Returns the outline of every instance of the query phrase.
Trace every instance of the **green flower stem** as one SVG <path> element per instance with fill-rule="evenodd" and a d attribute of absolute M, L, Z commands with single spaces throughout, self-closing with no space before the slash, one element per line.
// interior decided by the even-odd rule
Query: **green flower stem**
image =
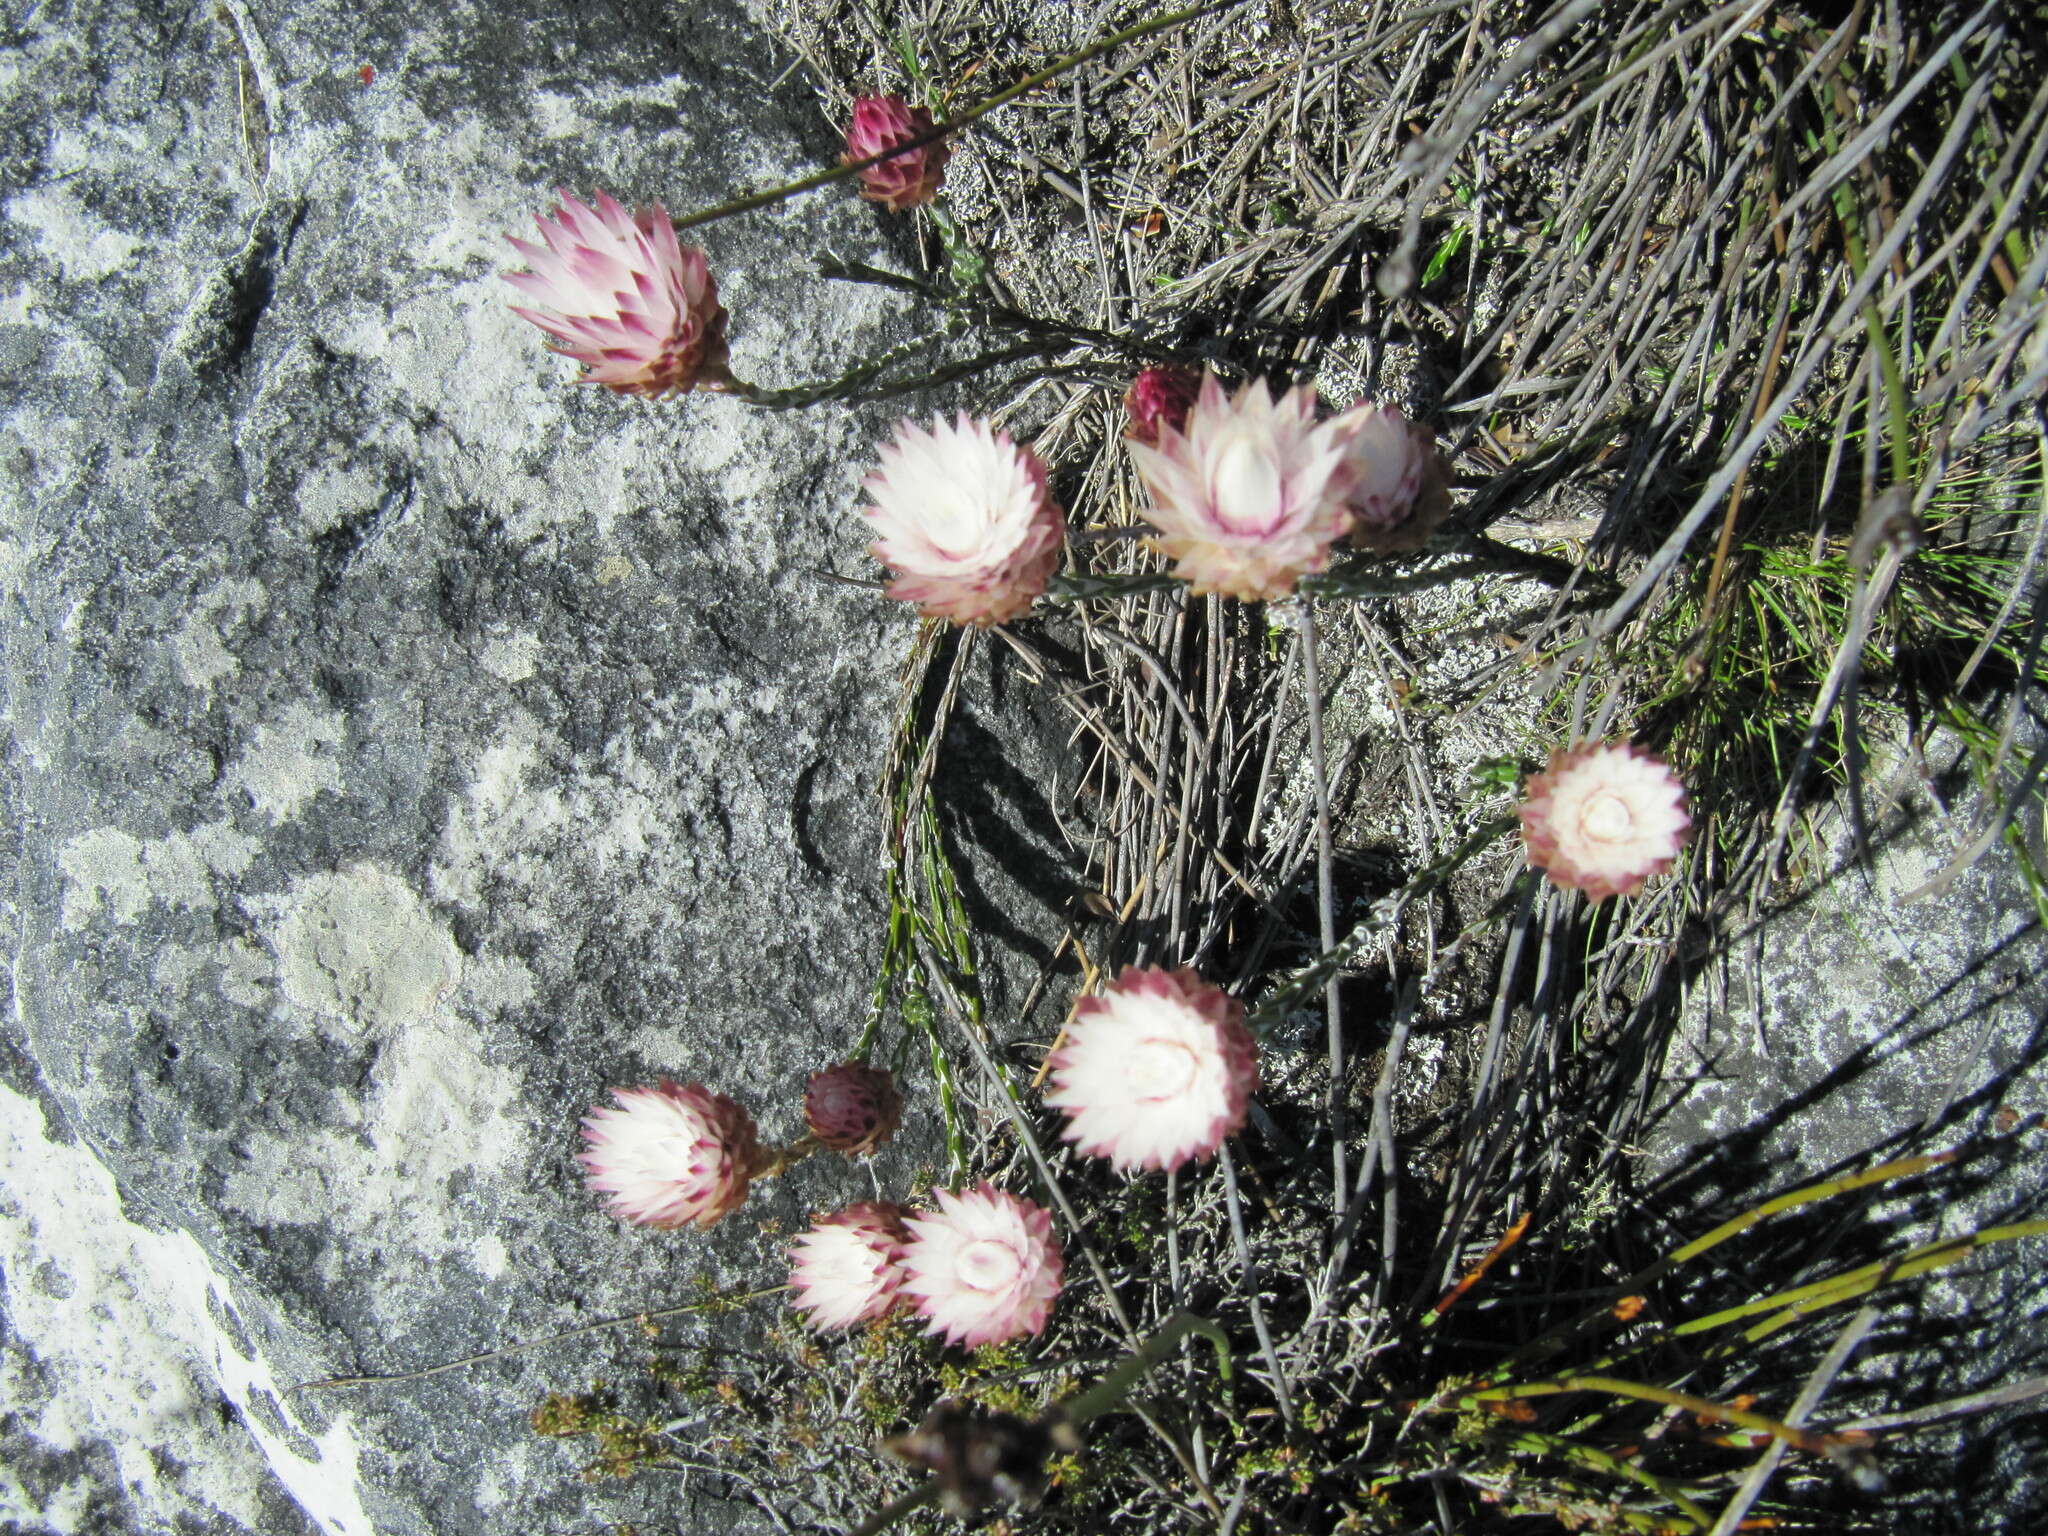
<path fill-rule="evenodd" d="M 1110 35 L 1036 73 L 902 143 L 862 159 L 820 170 L 777 187 L 736 198 L 673 220 L 678 231 L 752 211 L 856 175 L 874 165 L 958 133 L 983 116 L 1116 47 L 1238 5 L 1243 0 L 1214 0 L 1210 3 L 1176 11 Z"/>
<path fill-rule="evenodd" d="M 1207 1340 L 1215 1348 L 1219 1373 L 1227 1388 L 1233 1378 L 1232 1361 L 1227 1336 L 1216 1323 L 1183 1309 L 1168 1316 L 1154 1334 L 1087 1391 L 1063 1404 L 1057 1412 L 1069 1423 L 1077 1427 L 1116 1408 L 1143 1377 L 1164 1360 L 1186 1334 L 1194 1333 Z"/>

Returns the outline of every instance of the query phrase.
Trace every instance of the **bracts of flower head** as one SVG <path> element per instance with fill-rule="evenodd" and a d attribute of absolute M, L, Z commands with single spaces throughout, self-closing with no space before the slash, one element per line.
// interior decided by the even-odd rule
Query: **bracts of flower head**
<path fill-rule="evenodd" d="M 936 1191 L 937 1211 L 908 1219 L 911 1240 L 902 1260 L 906 1276 L 902 1288 L 932 1332 L 951 1343 L 973 1348 L 1040 1332 L 1063 1285 L 1064 1261 L 1048 1212 L 1033 1202 L 1001 1191 L 987 1182 L 958 1194 Z"/>
<path fill-rule="evenodd" d="M 851 1157 L 866 1156 L 892 1137 L 900 1122 L 904 1101 L 889 1071 L 850 1061 L 810 1075 L 805 1093 L 805 1117 L 810 1134 L 824 1147 Z"/>
<path fill-rule="evenodd" d="M 1407 553 L 1422 549 L 1450 512 L 1448 472 L 1429 428 L 1407 420 L 1397 408 L 1388 406 L 1369 412 L 1347 449 L 1352 481 L 1345 497 L 1355 517 L 1349 537 L 1353 547 L 1381 554 Z"/>
<path fill-rule="evenodd" d="M 1354 472 L 1346 450 L 1369 412 L 1363 408 L 1319 423 L 1314 389 L 1301 385 L 1275 399 L 1264 381 L 1254 380 L 1228 396 L 1214 374 L 1206 375 L 1181 430 L 1161 423 L 1156 446 L 1132 441 L 1129 450 L 1153 503 L 1144 515 L 1157 531 L 1152 544 L 1176 563 L 1173 573 L 1200 593 L 1217 593 L 1250 601 L 1279 599 L 1290 595 L 1301 576 L 1324 569 L 1333 545 L 1352 529 L 1354 514 L 1344 499 Z"/>
<path fill-rule="evenodd" d="M 1593 901 L 1634 893 L 1645 881 L 1669 868 L 1682 847 L 1691 824 L 1684 784 L 1662 759 L 1625 741 L 1582 744 L 1553 752 L 1547 770 L 1529 778 L 1519 810 L 1528 861 L 1560 886 L 1582 891 Z"/>
<path fill-rule="evenodd" d="M 1256 1043 L 1246 1026 L 1243 1005 L 1189 970 L 1129 967 L 1102 993 L 1082 1000 L 1050 1060 L 1053 1085 L 1045 1100 L 1069 1117 L 1063 1136 L 1085 1153 L 1108 1158 L 1118 1170 L 1175 1168 L 1188 1161 L 1212 1156 L 1225 1139 L 1242 1128 L 1259 1080 Z"/>
<path fill-rule="evenodd" d="M 742 1106 L 695 1083 L 680 1085 L 665 1080 L 654 1087 L 612 1089 L 617 1107 L 596 1106 L 581 1120 L 586 1149 L 577 1157 L 591 1189 L 607 1196 L 612 1214 L 627 1222 L 667 1229 L 690 1224 L 708 1228 L 744 1200 L 751 1180 L 767 1165 L 753 1120 Z"/>
<path fill-rule="evenodd" d="M 1023 613 L 1044 590 L 1060 559 L 1065 537 L 1064 514 L 1049 498 L 1045 467 L 1031 451 L 1013 443 L 1008 435 L 961 412 L 951 424 L 938 417 L 927 427 L 905 420 L 893 441 L 881 448 L 881 466 L 862 482 L 872 502 L 863 512 L 878 536 L 869 551 L 894 573 L 887 595 L 917 605 L 924 615 L 964 625 L 998 625 Z"/>
<path fill-rule="evenodd" d="M 905 211 L 931 202 L 940 187 L 951 147 L 942 137 L 872 165 L 858 172 L 861 196 L 896 211 Z M 851 165 L 915 139 L 935 126 L 929 109 L 911 106 L 900 96 L 884 95 L 857 98 L 848 130 L 842 164 Z"/>
<path fill-rule="evenodd" d="M 882 1318 L 897 1306 L 905 1273 L 901 1263 L 909 1240 L 903 1207 L 885 1202 L 859 1202 L 829 1215 L 819 1216 L 790 1249 L 792 1305 L 806 1314 L 808 1323 L 819 1329 L 846 1329 Z"/>
<path fill-rule="evenodd" d="M 727 367 L 726 316 L 702 250 L 680 245 L 668 212 L 657 202 L 632 215 L 602 190 L 592 208 L 562 190 L 558 209 L 537 219 L 543 243 L 510 240 L 531 270 L 504 276 L 534 307 L 513 306 L 515 312 L 548 334 L 551 348 L 583 365 L 582 380 L 621 393 L 656 397 L 684 393 L 694 388 L 721 390 L 733 384 Z"/>

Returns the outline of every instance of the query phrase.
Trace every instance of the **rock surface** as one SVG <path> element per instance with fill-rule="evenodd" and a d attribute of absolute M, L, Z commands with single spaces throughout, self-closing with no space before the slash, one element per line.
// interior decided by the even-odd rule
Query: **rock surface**
<path fill-rule="evenodd" d="M 1744 927 L 1694 980 L 1665 1068 L 1665 1102 L 1643 1150 L 1658 1178 L 1647 1202 L 1686 1237 L 1785 1191 L 1910 1155 L 1966 1149 L 1960 1163 L 1887 1190 L 1842 1198 L 1766 1225 L 1751 1275 L 1759 1295 L 1920 1245 L 2048 1216 L 2048 1146 L 2040 1128 L 2048 1111 L 2048 943 L 2016 859 L 2002 846 L 1966 867 L 1950 862 L 1991 823 L 1954 740 L 1938 734 L 1919 758 L 1873 743 L 1868 864 L 1857 858 L 1845 800 L 1828 809 L 1803 857 L 1826 862 L 1807 896 Z M 1857 1354 L 1828 1399 L 1822 1422 L 1958 1398 L 2038 1374 L 2048 1291 L 2048 1236 L 1999 1245 L 1908 1292 L 1910 1324 L 1884 1327 Z M 2027 1407 L 1978 1414 L 1886 1443 L 1879 1458 L 1893 1489 L 1882 1509 L 1866 1498 L 1862 1513 L 1899 1530 L 1973 1532 L 2038 1530 L 2048 1463 L 2038 1415 Z M 2037 792 L 2019 805 L 2017 825 L 2037 840 L 2045 805 Z M 1822 1321 L 1823 1338 L 1849 1321 L 1846 1306 Z M 2010 784 L 2030 748 L 2022 748 L 2003 776 Z M 2039 737 L 2023 716 L 2022 743 Z"/>
<path fill-rule="evenodd" d="M 290 1384 L 335 1373 L 399 1371 L 694 1294 L 695 1276 L 757 1284 L 776 1252 L 748 1218 L 706 1236 L 621 1231 L 579 1187 L 574 1120 L 610 1083 L 695 1076 L 753 1104 L 769 1136 L 795 1134 L 805 1073 L 842 1053 L 865 1010 L 877 937 L 874 795 L 910 625 L 903 611 L 817 572 L 863 569 L 855 481 L 887 415 L 835 407 L 784 417 L 701 396 L 653 407 L 578 388 L 507 304 L 505 243 L 564 186 L 687 209 L 797 174 L 833 153 L 830 132 L 742 13 L 713 3 L 416 7 L 369 0 L 191 8 L 93 0 L 33 11 L 1 37 L 0 433 L 14 1003 L 0 1050 L 0 1526 L 10 1530 L 403 1533 L 592 1528 L 620 1521 L 704 1531 L 752 1518 L 701 1483 L 645 1478 L 621 1491 L 578 1484 L 576 1451 L 533 1438 L 525 1415 L 545 1389 L 580 1385 L 606 1344 L 540 1351 L 411 1384 L 285 1395 Z M 731 313 L 734 369 L 771 385 L 830 373 L 902 336 L 901 306 L 809 277 L 805 257 L 824 246 L 886 259 L 882 219 L 831 192 L 701 231 Z M 809 1164 L 759 1197 L 758 1213 L 789 1221 L 844 1176 Z M 917 1134 L 882 1163 L 885 1182 L 916 1157 Z"/>

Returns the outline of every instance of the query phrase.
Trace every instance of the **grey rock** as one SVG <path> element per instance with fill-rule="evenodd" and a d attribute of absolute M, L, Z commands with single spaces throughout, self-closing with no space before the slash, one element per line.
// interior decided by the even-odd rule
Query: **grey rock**
<path fill-rule="evenodd" d="M 778 1260 L 750 1218 L 705 1235 L 622 1231 L 579 1186 L 575 1119 L 611 1083 L 698 1077 L 753 1104 L 769 1136 L 795 1133 L 804 1073 L 841 1055 L 864 1013 L 878 946 L 876 778 L 884 758 L 908 616 L 818 571 L 862 568 L 855 482 L 887 415 L 832 407 L 784 418 L 705 396 L 654 406 L 577 388 L 507 304 L 505 242 L 564 185 L 687 209 L 796 174 L 832 153 L 829 131 L 733 7 L 690 3 L 442 8 L 310 0 L 272 11 L 88 1 L 11 24 L 0 53 L 0 372 L 5 372 L 3 577 L 13 1002 L 0 1055 L 0 1263 L 5 1265 L 0 1522 L 13 1530 L 395 1533 L 745 1525 L 748 1511 L 675 1480 L 586 1488 L 575 1452 L 529 1434 L 533 1402 L 633 1353 L 631 1338 L 539 1351 L 417 1383 L 287 1394 L 312 1377 L 413 1369 L 611 1314 L 690 1299 L 697 1277 L 755 1285 Z M 829 374 L 905 335 L 900 304 L 810 278 L 805 257 L 826 246 L 888 260 L 884 224 L 851 196 L 828 194 L 701 231 L 731 313 L 735 368 L 770 384 Z M 757 1196 L 759 1215 L 788 1223 L 843 1194 L 844 1171 L 809 1164 Z M 925 1124 L 881 1160 L 886 1186 L 933 1145 Z"/>
<path fill-rule="evenodd" d="M 1941 883 L 1957 850 L 1973 844 L 1991 810 L 1971 782 L 1955 739 L 1937 732 L 1922 756 L 1873 740 L 1869 858 L 1858 858 L 1845 798 L 1824 809 L 1804 850 L 1804 893 L 1743 926 L 1694 979 L 1666 1064 L 1664 1102 L 1643 1151 L 1655 1177 L 1646 1199 L 1676 1243 L 1784 1191 L 1907 1156 L 1961 1149 L 1963 1159 L 1917 1180 L 1835 1199 L 1768 1222 L 1735 1262 L 1758 1297 L 1931 1242 L 2048 1217 L 2048 1151 L 2037 1125 L 2048 1100 L 2048 944 L 2018 862 L 2002 845 Z M 1887 1324 L 1858 1352 L 1815 1420 L 1824 1423 L 1955 1399 L 2038 1375 L 2048 1292 L 2048 1237 L 1993 1245 L 1964 1265 L 1873 1298 L 1888 1305 Z M 1976 1414 L 1883 1444 L 1878 1461 L 1892 1484 L 1886 1503 L 1842 1489 L 1839 1496 L 1889 1530 L 1959 1532 L 2038 1530 L 2048 1461 L 2032 1406 Z M 2038 852 L 2044 804 L 2037 791 L 2016 809 Z M 1822 1314 L 1821 1338 L 1847 1323 L 1853 1307 Z"/>

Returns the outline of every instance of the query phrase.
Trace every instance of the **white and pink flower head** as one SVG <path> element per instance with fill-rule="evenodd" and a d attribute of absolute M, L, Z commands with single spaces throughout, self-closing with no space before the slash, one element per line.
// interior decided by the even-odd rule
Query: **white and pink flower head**
<path fill-rule="evenodd" d="M 1246 1025 L 1243 1005 L 1190 970 L 1128 967 L 1106 990 L 1080 1002 L 1051 1063 L 1053 1086 L 1045 1100 L 1069 1117 L 1063 1137 L 1085 1153 L 1108 1158 L 1117 1169 L 1172 1169 L 1192 1159 L 1208 1157 L 1243 1125 L 1259 1080 L 1256 1043 Z"/>
<path fill-rule="evenodd" d="M 818 1329 L 846 1329 L 881 1318 L 895 1308 L 905 1276 L 901 1261 L 909 1239 L 902 1206 L 871 1200 L 850 1205 L 835 1213 L 816 1217 L 808 1230 L 790 1246 L 792 1305 L 807 1314 L 807 1321 Z"/>
<path fill-rule="evenodd" d="M 1031 1201 L 1003 1192 L 987 1182 L 958 1194 L 937 1190 L 938 1211 L 908 1219 L 911 1240 L 902 1260 L 906 1277 L 901 1290 L 927 1322 L 927 1330 L 955 1344 L 973 1348 L 1040 1332 L 1063 1285 L 1064 1262 L 1060 1244 L 1052 1233 L 1049 1213 Z"/>
<path fill-rule="evenodd" d="M 1664 760 L 1628 742 L 1586 743 L 1553 752 L 1547 770 L 1529 778 L 1519 810 L 1527 858 L 1556 884 L 1582 891 L 1593 901 L 1634 893 L 1651 877 L 1671 867 L 1692 825 L 1684 785 Z"/>
<path fill-rule="evenodd" d="M 584 365 L 582 380 L 621 393 L 655 397 L 729 386 L 724 311 L 702 250 L 680 245 L 669 215 L 659 202 L 632 214 L 600 190 L 593 208 L 561 190 L 554 215 L 537 217 L 543 245 L 513 238 L 510 242 L 532 269 L 504 277 L 537 306 L 513 310 L 549 334 L 551 348 Z"/>
<path fill-rule="evenodd" d="M 1352 481 L 1345 497 L 1356 519 L 1349 538 L 1355 547 L 1382 553 L 1406 552 L 1423 548 L 1450 510 L 1448 484 L 1432 432 L 1421 424 L 1411 422 L 1394 406 L 1369 411 L 1347 449 Z"/>
<path fill-rule="evenodd" d="M 890 1072 L 851 1061 L 811 1074 L 805 1094 L 805 1117 L 810 1134 L 825 1148 L 855 1157 L 867 1155 L 892 1137 L 899 1124 L 904 1102 Z"/>
<path fill-rule="evenodd" d="M 951 148 L 943 137 L 874 164 L 858 173 L 861 195 L 899 212 L 931 202 L 939 189 Z M 852 164 L 907 142 L 935 127 L 929 109 L 911 106 L 897 95 L 858 97 L 846 137 L 847 148 L 841 164 Z"/>
<path fill-rule="evenodd" d="M 1206 375 L 1182 429 L 1162 425 L 1156 446 L 1132 441 L 1131 453 L 1154 504 L 1144 515 L 1159 532 L 1151 542 L 1176 563 L 1174 574 L 1200 593 L 1218 593 L 1251 601 L 1289 596 L 1301 576 L 1324 569 L 1332 546 L 1351 529 L 1355 516 L 1344 499 L 1353 472 L 1345 451 L 1366 414 L 1360 410 L 1318 423 L 1314 389 L 1299 385 L 1276 400 L 1263 380 L 1250 381 L 1231 396 L 1213 374 Z"/>
<path fill-rule="evenodd" d="M 680 1085 L 665 1080 L 655 1087 L 613 1089 L 618 1107 L 596 1106 L 581 1121 L 587 1150 L 577 1155 L 591 1189 L 608 1196 L 611 1213 L 627 1222 L 667 1229 L 691 1223 L 708 1228 L 744 1200 L 750 1180 L 766 1165 L 753 1120 L 742 1106 L 695 1083 Z"/>
<path fill-rule="evenodd" d="M 961 624 L 996 625 L 1022 614 L 1043 591 L 1059 561 L 1065 537 L 1064 515 L 1048 496 L 1046 469 L 1036 456 L 1003 433 L 961 412 L 951 425 L 936 417 L 928 427 L 906 420 L 880 454 L 881 464 L 862 483 L 872 502 L 863 512 L 878 536 L 869 551 L 895 573 L 887 595 L 916 604 L 924 615 Z"/>

